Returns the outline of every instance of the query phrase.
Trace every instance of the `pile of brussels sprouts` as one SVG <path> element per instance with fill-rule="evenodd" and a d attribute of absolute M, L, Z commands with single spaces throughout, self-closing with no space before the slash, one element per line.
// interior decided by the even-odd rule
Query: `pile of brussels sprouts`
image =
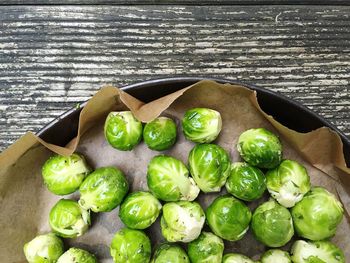
<path fill-rule="evenodd" d="M 61 238 L 73 238 L 83 235 L 90 227 L 90 212 L 108 212 L 120 205 L 119 216 L 125 226 L 116 233 L 110 245 L 111 255 L 115 263 L 247 263 L 255 261 L 239 253 L 229 253 L 224 255 L 224 240 L 233 242 L 242 239 L 250 227 L 256 239 L 269 248 L 261 257 L 260 262 L 265 263 L 312 263 L 345 263 L 344 253 L 328 239 L 334 235 L 343 215 L 342 205 L 332 194 L 322 187 L 311 187 L 308 171 L 299 163 L 292 160 L 282 159 L 282 145 L 277 136 L 263 128 L 251 129 L 242 133 L 238 140 L 237 149 L 243 161 L 231 163 L 229 154 L 220 146 L 212 143 L 220 133 L 222 126 L 221 114 L 215 110 L 204 108 L 195 108 L 187 111 L 182 120 L 182 128 L 185 138 L 193 142 L 197 143 L 189 153 L 187 166 L 181 161 L 171 156 L 159 155 L 152 158 L 147 169 L 147 182 L 149 191 L 139 191 L 128 194 L 129 187 L 125 175 L 117 167 L 102 167 L 92 171 L 82 155 L 75 153 L 68 157 L 56 155 L 47 160 L 42 169 L 43 182 L 51 192 L 57 195 L 67 195 L 79 190 L 80 200 L 61 199 L 52 208 L 49 215 L 49 223 L 53 232 L 38 236 L 24 246 L 24 252 L 28 262 L 56 262 L 60 263 L 81 262 L 97 262 L 95 256 L 81 248 L 71 248 L 65 252 Z M 160 117 L 144 125 L 134 117 L 130 111 L 110 112 L 106 120 L 104 130 L 106 139 L 111 146 L 122 151 L 132 150 L 142 139 L 151 150 L 161 151 L 168 149 L 175 144 L 177 136 L 177 126 L 171 118 Z M 152 257 L 151 239 L 142 231 L 151 226 L 160 215 L 161 233 L 167 242 L 155 249 Z M 205 211 L 195 200 L 201 191 L 205 193 L 220 192 L 224 185 L 228 193 L 216 198 Z M 262 197 L 267 189 L 272 198 L 260 205 L 252 212 L 246 204 Z M 300 239 L 294 242 L 290 253 L 279 249 L 290 241 L 296 232 Z M 212 232 L 202 231 L 206 222 Z M 187 253 L 185 249 L 179 243 L 187 243 Z"/>

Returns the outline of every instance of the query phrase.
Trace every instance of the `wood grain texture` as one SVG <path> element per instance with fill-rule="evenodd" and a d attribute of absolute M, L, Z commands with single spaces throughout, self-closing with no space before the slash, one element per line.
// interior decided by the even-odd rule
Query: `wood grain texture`
<path fill-rule="evenodd" d="M 119 86 L 149 79 L 177 76 L 191 76 L 224 77 L 258 85 L 281 93 L 306 105 L 333 123 L 349 136 L 350 132 L 350 7 L 326 6 L 148 6 L 1 6 L 0 27 L 0 149 L 2 150 L 27 130 L 37 131 L 48 122 L 79 102 L 86 100 L 105 84 L 113 84 Z"/>

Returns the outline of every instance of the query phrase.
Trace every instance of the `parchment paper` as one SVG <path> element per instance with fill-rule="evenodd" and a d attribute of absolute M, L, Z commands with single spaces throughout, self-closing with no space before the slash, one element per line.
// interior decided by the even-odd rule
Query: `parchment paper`
<path fill-rule="evenodd" d="M 264 127 L 280 135 L 283 144 L 284 158 L 297 160 L 305 166 L 310 174 L 313 185 L 325 186 L 329 191 L 339 195 L 348 213 L 350 204 L 350 169 L 346 167 L 342 149 L 342 141 L 336 133 L 327 128 L 322 128 L 304 134 L 288 129 L 263 112 L 259 106 L 254 92 L 242 86 L 218 83 L 211 81 L 201 81 L 189 87 L 147 104 L 141 102 L 122 91 L 112 87 L 104 87 L 90 100 L 81 112 L 77 137 L 64 148 L 44 142 L 29 132 L 0 155 L 0 176 L 1 212 L 0 221 L 1 233 L 0 262 L 26 262 L 22 250 L 23 245 L 38 234 L 50 231 L 48 224 L 48 213 L 56 201 L 62 197 L 56 196 L 48 191 L 43 184 L 41 176 L 41 166 L 53 152 L 68 155 L 75 151 L 84 154 L 91 166 L 95 168 L 111 165 L 119 167 L 126 175 L 133 191 L 142 189 L 147 191 L 146 175 L 147 165 L 151 158 L 160 153 L 150 150 L 142 143 L 131 152 L 124 152 L 113 149 L 104 139 L 103 126 L 106 115 L 113 110 L 130 109 L 142 122 L 147 122 L 160 115 L 171 116 L 178 124 L 178 141 L 172 149 L 162 152 L 180 159 L 187 163 L 187 156 L 194 144 L 185 140 L 182 135 L 180 121 L 185 111 L 193 107 L 209 107 L 219 111 L 223 119 L 223 128 L 216 142 L 229 152 L 233 162 L 240 160 L 235 146 L 240 133 L 249 128 Z M 84 248 L 96 254 L 100 262 L 112 262 L 109 253 L 109 245 L 114 234 L 123 225 L 118 216 L 118 208 L 108 213 L 92 214 L 92 226 L 86 234 L 79 238 L 66 240 L 67 247 L 74 246 Z M 257 259 L 266 248 L 255 240 L 249 232 L 241 241 L 225 243 L 225 252 L 240 252 Z M 348 258 L 350 258 L 350 227 L 345 216 L 333 241 L 342 248 Z M 154 247 L 162 241 L 158 221 L 147 230 Z M 200 194 L 198 200 L 205 209 L 218 194 Z M 267 193 L 265 199 L 247 204 L 252 210 L 267 198 Z M 78 199 L 79 192 L 64 198 Z M 291 242 L 286 246 L 288 250 Z"/>

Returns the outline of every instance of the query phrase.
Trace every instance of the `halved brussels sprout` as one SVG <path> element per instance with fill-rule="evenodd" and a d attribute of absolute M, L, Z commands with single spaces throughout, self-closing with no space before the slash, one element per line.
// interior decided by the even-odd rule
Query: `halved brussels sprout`
<path fill-rule="evenodd" d="M 282 146 L 280 141 L 276 135 L 269 131 L 263 128 L 258 128 L 256 129 L 250 129 L 246 131 L 241 134 L 238 141 L 237 148 L 241 156 L 245 161 L 251 165 L 256 166 L 260 168 L 264 168 L 271 169 L 276 167 L 281 162 L 282 156 Z"/>
<path fill-rule="evenodd" d="M 303 198 L 304 195 L 310 190 L 311 186 L 309 177 L 306 169 L 302 165 L 295 161 L 289 160 L 283 160 L 279 166 L 272 170 L 270 170 L 266 173 L 267 183 L 267 187 L 272 197 L 273 197 L 283 206 L 288 208 L 292 207 Z"/>
<path fill-rule="evenodd" d="M 222 258 L 224 249 L 224 243 L 222 239 L 213 234 L 209 232 L 202 232 L 200 236 L 195 240 L 188 244 L 188 254 L 190 259 L 192 263 L 205 263 L 222 262 Z"/>
<path fill-rule="evenodd" d="M 176 245 L 166 244 L 162 244 L 156 250 L 152 260 L 151 263 L 190 263 L 190 261 L 185 251 L 180 247 Z"/>
<path fill-rule="evenodd" d="M 294 206 L 291 211 L 295 228 L 298 235 L 305 238 L 316 241 L 317 240 L 322 240 L 331 237 L 335 234 L 337 227 L 341 221 L 343 216 L 343 208 L 341 203 L 337 200 L 335 196 L 322 187 L 313 187 L 304 197 L 301 201 Z"/>
<path fill-rule="evenodd" d="M 263 254 L 261 259 L 261 263 L 275 263 L 273 262 L 280 263 L 292 263 L 291 258 L 288 252 L 278 249 L 270 249 Z"/>
<path fill-rule="evenodd" d="M 150 261 L 151 255 L 151 244 L 150 240 L 144 232 L 140 230 L 136 230 L 125 228 L 123 228 L 116 233 L 111 243 L 110 248 L 110 252 L 113 259 L 115 263 L 145 263 Z"/>
<path fill-rule="evenodd" d="M 253 214 L 251 227 L 255 236 L 257 240 L 270 247 L 280 247 L 288 243 L 294 234 L 293 222 L 291 215 L 288 209 L 280 205 L 274 200 L 270 199 L 270 200 L 264 203 L 257 207 Z"/>
<path fill-rule="evenodd" d="M 244 255 L 236 253 L 230 253 L 225 255 L 224 255 L 222 263 L 253 263 L 256 262 L 252 260 L 248 257 Z"/>
<path fill-rule="evenodd" d="M 228 195 L 217 197 L 211 205 L 207 208 L 206 213 L 207 222 L 212 231 L 218 236 L 226 240 L 235 241 L 241 239 L 248 230 L 251 217 L 251 212 L 245 204 L 239 200 Z"/>
<path fill-rule="evenodd" d="M 86 209 L 90 209 L 95 212 L 107 212 L 112 210 L 120 204 L 127 193 L 129 188 L 128 183 L 123 173 L 118 169 L 114 167 L 103 167 L 97 169 L 88 176 L 81 185 L 79 189 L 81 195 L 80 198 L 79 203 L 82 207 Z"/>
<path fill-rule="evenodd" d="M 219 112 L 211 109 L 205 108 L 194 108 L 187 111 L 184 116 L 182 120 L 182 126 L 183 132 L 186 138 L 191 141 L 198 143 L 209 143 L 215 140 L 219 134 L 221 130 L 222 126 L 222 121 L 221 116 Z"/>
<path fill-rule="evenodd" d="M 228 192 L 238 198 L 247 201 L 252 201 L 257 199 L 262 196 L 266 189 L 266 180 L 265 176 L 261 170 L 250 165 L 246 163 L 238 162 L 232 164 L 230 174 L 225 185 Z"/>
<path fill-rule="evenodd" d="M 42 174 L 44 182 L 50 192 L 59 195 L 63 195 L 70 194 L 76 191 L 79 187 L 85 178 L 91 171 L 86 162 L 83 156 L 76 153 L 71 154 L 73 155 L 67 157 L 58 155 L 55 155 L 49 158 L 45 163 L 42 168 Z"/>
<path fill-rule="evenodd" d="M 200 234 L 204 224 L 205 220 L 205 216 L 203 211 L 200 205 L 196 202 L 183 201 L 174 202 L 166 203 L 163 207 L 163 213 L 161 219 L 161 230 L 163 235 L 168 242 L 175 242 L 179 241 L 184 242 L 190 242 L 196 239 Z"/>
<path fill-rule="evenodd" d="M 95 256 L 85 250 L 77 248 L 71 248 L 63 254 L 58 260 L 57 263 L 96 263 L 98 262 Z"/>
<path fill-rule="evenodd" d="M 203 192 L 219 192 L 221 188 L 225 183 L 230 171 L 230 159 L 228 153 L 224 149 L 217 145 L 213 144 L 197 144 L 191 151 L 189 155 L 189 162 L 190 172 L 192 176 L 196 183 Z"/>
<path fill-rule="evenodd" d="M 29 242 L 24 245 L 24 253 L 26 258 L 29 263 L 43 263 L 41 262 L 50 263 L 55 263 L 58 259 L 64 252 L 64 248 L 62 240 L 53 233 L 49 233 L 47 234 L 39 235 Z"/>
<path fill-rule="evenodd" d="M 65 238 L 74 238 L 83 235 L 87 231 L 90 224 L 90 215 L 89 211 L 81 207 L 76 201 L 68 199 L 60 199 L 51 210 L 49 216 L 49 223 L 52 230 L 58 235 Z"/>
<path fill-rule="evenodd" d="M 153 157 L 148 166 L 147 177 L 147 183 L 149 188 L 154 195 L 159 199 L 166 201 L 177 201 L 182 200 L 193 201 L 198 195 L 200 190 L 191 177 L 189 177 L 189 172 L 186 167 L 181 161 L 169 156 L 163 155 L 159 155 L 154 157 Z"/>
<path fill-rule="evenodd" d="M 144 229 L 148 227 L 153 224 L 159 215 L 160 211 L 162 207 L 161 203 L 150 193 L 141 191 L 137 192 L 129 194 L 122 204 L 119 211 L 119 216 L 124 224 L 128 227 L 134 229 Z"/>
<path fill-rule="evenodd" d="M 159 117 L 154 120 L 146 124 L 143 131 L 143 137 L 144 141 L 149 148 L 153 150 L 162 151 L 168 149 L 173 146 L 176 141 L 177 134 L 177 130 L 175 122 L 171 119 L 166 117 Z"/>
<path fill-rule="evenodd" d="M 110 112 L 106 119 L 104 127 L 104 131 L 105 137 L 109 144 L 114 148 L 124 151 L 130 151 L 141 141 L 142 137 L 142 123 L 134 117 L 131 111 L 122 111 L 120 112 Z"/>
<path fill-rule="evenodd" d="M 343 251 L 334 244 L 329 241 L 311 241 L 297 240 L 293 245 L 291 250 L 292 258 L 293 263 L 345 263 L 345 257 Z"/>

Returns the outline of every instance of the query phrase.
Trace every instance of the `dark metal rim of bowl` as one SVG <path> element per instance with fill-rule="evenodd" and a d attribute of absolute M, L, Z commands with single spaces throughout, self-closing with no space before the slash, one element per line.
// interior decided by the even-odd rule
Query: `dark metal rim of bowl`
<path fill-rule="evenodd" d="M 171 93 L 205 79 L 213 80 L 222 83 L 239 84 L 256 91 L 260 106 L 266 113 L 271 115 L 282 124 L 290 128 L 299 132 L 308 132 L 323 126 L 328 127 L 337 132 L 343 141 L 344 149 L 344 155 L 348 166 L 350 166 L 350 139 L 336 127 L 314 112 L 301 104 L 293 100 L 275 92 L 250 84 L 243 83 L 235 80 L 215 78 L 189 77 L 178 77 L 174 78 L 167 78 L 150 80 L 129 85 L 122 87 L 122 90 L 143 101 L 148 102 Z M 83 102 L 79 107 L 72 108 L 42 128 L 37 134 L 42 139 L 53 144 L 64 146 L 76 135 L 78 126 L 79 114 L 87 102 Z"/>

